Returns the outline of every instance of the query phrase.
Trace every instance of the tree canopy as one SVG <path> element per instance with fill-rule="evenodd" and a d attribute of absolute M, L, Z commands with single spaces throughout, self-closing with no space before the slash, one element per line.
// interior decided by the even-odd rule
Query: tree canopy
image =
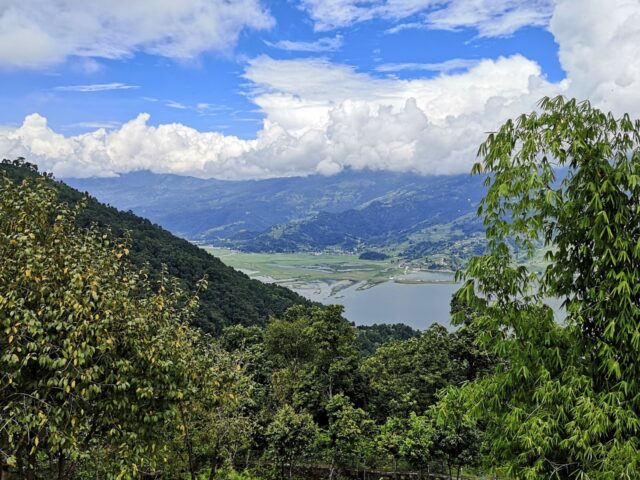
<path fill-rule="evenodd" d="M 489 242 L 487 255 L 473 259 L 464 273 L 466 283 L 458 293 L 458 299 L 467 309 L 467 321 L 479 330 L 481 343 L 499 359 L 495 372 L 465 388 L 470 401 L 491 432 L 491 459 L 511 475 L 523 478 L 637 478 L 639 465 L 640 361 L 640 122 L 625 115 L 617 118 L 587 103 L 559 98 L 541 100 L 539 111 L 508 121 L 479 148 L 480 161 L 474 168 L 474 173 L 487 173 L 487 193 L 480 207 Z M 535 248 L 545 248 L 547 265 L 541 276 L 514 262 L 513 245 L 533 256 Z M 557 322 L 548 301 L 551 296 L 562 300 L 565 318 Z"/>

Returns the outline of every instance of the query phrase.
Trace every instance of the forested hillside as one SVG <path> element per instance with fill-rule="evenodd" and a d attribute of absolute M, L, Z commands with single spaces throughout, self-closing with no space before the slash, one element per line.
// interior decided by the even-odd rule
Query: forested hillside
<path fill-rule="evenodd" d="M 187 289 L 195 290 L 197 282 L 206 276 L 209 284 L 208 289 L 200 293 L 200 308 L 195 322 L 206 331 L 219 331 L 226 325 L 242 324 L 247 325 L 264 324 L 271 315 L 281 315 L 287 308 L 297 304 L 308 304 L 307 300 L 286 288 L 257 281 L 225 265 L 218 259 L 185 240 L 177 237 L 159 226 L 130 212 L 123 212 L 100 203 L 94 198 L 86 195 L 62 183 L 51 180 L 55 185 L 61 199 L 73 206 L 86 199 L 86 204 L 77 217 L 77 225 L 85 227 L 94 223 L 101 227 L 110 229 L 112 234 L 119 237 L 126 233 L 130 236 L 131 262 L 138 267 L 149 264 L 151 276 L 158 280 L 164 264 L 169 275 L 179 278 Z M 39 175 L 35 166 L 21 162 L 5 161 L 0 166 L 0 170 L 16 180 Z"/>
<path fill-rule="evenodd" d="M 472 422 L 455 427 L 438 424 L 434 406 L 439 390 L 476 377 L 482 371 L 469 365 L 488 365 L 465 333 L 452 333 L 437 324 L 421 334 L 406 327 L 373 326 L 358 332 L 342 315 L 342 307 L 295 305 L 263 326 L 228 325 L 218 336 L 205 335 L 191 325 L 199 317 L 198 296 L 167 276 L 153 280 L 138 271 L 132 245 L 106 231 L 103 224 L 85 227 L 59 186 L 26 165 L 17 165 L 10 180 L 0 171 L 0 366 L 0 412 L 4 421 L 0 428 L 0 465 L 3 480 L 16 478 L 65 480 L 89 478 L 230 479 L 336 478 L 353 470 L 433 469 L 457 472 L 478 463 L 482 432 Z M 442 439 L 437 449 L 431 447 L 436 439 Z"/>

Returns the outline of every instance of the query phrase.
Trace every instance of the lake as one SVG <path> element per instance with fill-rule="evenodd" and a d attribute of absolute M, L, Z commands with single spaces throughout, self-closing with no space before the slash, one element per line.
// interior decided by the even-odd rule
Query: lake
<path fill-rule="evenodd" d="M 390 281 L 371 286 L 364 282 L 312 282 L 308 283 L 294 282 L 277 282 L 312 300 L 327 304 L 339 304 L 345 306 L 345 317 L 357 325 L 368 325 L 386 323 L 403 323 L 422 331 L 435 322 L 450 327 L 450 303 L 453 295 L 462 285 L 453 282 L 453 274 L 441 272 L 420 272 L 399 276 Z M 556 321 L 563 323 L 566 314 L 559 299 L 551 298 L 544 302 L 553 309 Z M 265 282 L 275 282 L 272 278 L 256 275 L 252 277 Z"/>
<path fill-rule="evenodd" d="M 460 285 L 453 283 L 453 275 L 449 273 L 433 272 L 421 272 L 400 276 L 394 279 L 374 286 L 369 286 L 365 283 L 333 282 L 335 283 L 315 282 L 304 284 L 297 282 L 278 282 L 312 300 L 327 304 L 339 304 L 345 306 L 345 317 L 358 325 L 369 325 L 377 323 L 404 323 L 416 329 L 423 330 L 433 323 L 437 322 L 448 326 L 450 318 L 450 303 L 452 296 Z M 263 276 L 253 276 L 263 281 L 272 281 L 274 280 Z"/>

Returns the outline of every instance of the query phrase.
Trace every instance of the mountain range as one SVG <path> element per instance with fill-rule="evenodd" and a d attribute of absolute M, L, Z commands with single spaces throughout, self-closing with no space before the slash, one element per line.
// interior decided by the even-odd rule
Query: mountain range
<path fill-rule="evenodd" d="M 483 227 L 474 214 L 483 195 L 482 178 L 468 175 L 432 176 L 364 170 L 347 170 L 333 176 L 312 176 L 239 181 L 215 180 L 140 171 L 107 178 L 63 179 L 70 185 L 122 210 L 130 210 L 191 241 L 253 252 L 305 252 L 326 251 L 359 252 L 375 250 L 411 259 L 428 258 L 445 253 L 450 257 L 466 257 L 482 249 Z"/>

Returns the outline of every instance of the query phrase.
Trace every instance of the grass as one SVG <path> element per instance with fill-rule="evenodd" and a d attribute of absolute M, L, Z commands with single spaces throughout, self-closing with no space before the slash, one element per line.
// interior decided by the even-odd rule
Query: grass
<path fill-rule="evenodd" d="M 332 283 L 337 282 L 364 282 L 372 284 L 385 282 L 405 272 L 405 265 L 393 259 L 379 261 L 361 260 L 355 255 L 336 254 L 276 253 L 246 253 L 225 249 L 210 247 L 203 247 L 208 251 L 222 260 L 225 264 L 252 274 L 269 277 L 279 282 L 288 281 L 294 281 L 303 283 L 320 282 Z"/>

